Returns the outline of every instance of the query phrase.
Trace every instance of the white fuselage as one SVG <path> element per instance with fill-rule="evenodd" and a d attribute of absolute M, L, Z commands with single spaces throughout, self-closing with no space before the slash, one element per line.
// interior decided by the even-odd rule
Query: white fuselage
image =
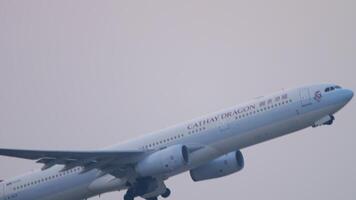
<path fill-rule="evenodd" d="M 185 169 L 166 175 L 165 178 L 188 171 L 222 155 L 265 141 L 311 126 L 318 120 L 327 115 L 332 115 L 340 109 L 347 103 L 341 90 L 328 94 L 323 92 L 327 84 L 323 84 L 281 91 L 264 97 L 258 98 L 241 105 L 224 110 L 184 123 L 117 145 L 112 146 L 105 149 L 126 150 L 156 150 L 176 144 L 183 144 L 194 150 L 190 156 L 190 162 Z M 49 200 L 78 200 L 87 198 L 110 191 L 126 189 L 125 181 L 131 177 L 119 179 L 95 169 L 81 174 L 82 167 L 78 167 L 61 173 L 62 166 L 57 165 L 46 170 L 33 172 L 4 181 L 0 185 L 0 200 L 30 200 L 34 199 Z M 322 91 L 322 97 L 319 99 L 313 95 L 318 91 Z"/>

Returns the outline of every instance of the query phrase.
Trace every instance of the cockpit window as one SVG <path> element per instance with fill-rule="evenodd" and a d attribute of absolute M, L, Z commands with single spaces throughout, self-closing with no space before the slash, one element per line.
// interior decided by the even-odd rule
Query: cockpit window
<path fill-rule="evenodd" d="M 341 89 L 341 87 L 339 86 L 333 86 L 331 87 L 327 87 L 325 90 L 325 92 L 329 92 L 337 89 Z"/>

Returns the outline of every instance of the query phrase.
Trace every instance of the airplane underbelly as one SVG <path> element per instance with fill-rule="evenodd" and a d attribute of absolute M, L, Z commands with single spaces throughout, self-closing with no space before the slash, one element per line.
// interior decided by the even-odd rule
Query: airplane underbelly
<path fill-rule="evenodd" d="M 88 190 L 86 185 L 77 186 L 77 187 L 67 188 L 66 190 L 50 193 L 48 193 L 46 189 L 41 188 L 34 190 L 30 190 L 16 193 L 12 194 L 17 197 L 13 199 L 16 200 L 39 200 L 37 199 L 46 200 L 80 200 L 88 198 L 94 195 Z M 50 186 L 53 187 L 57 187 L 54 185 Z"/>
<path fill-rule="evenodd" d="M 79 186 L 56 194 L 43 198 L 43 200 L 64 200 L 62 199 L 69 200 L 79 200 L 88 198 L 91 196 L 86 186 Z"/>
<path fill-rule="evenodd" d="M 52 188 L 56 188 L 58 189 L 54 189 L 52 193 L 50 194 L 47 193 L 45 198 L 41 198 L 41 199 L 46 200 L 79 200 L 88 198 L 94 195 L 96 195 L 88 189 L 88 185 L 96 178 L 96 173 L 95 171 L 91 171 L 86 174 L 82 175 L 76 175 L 64 181 L 56 183 L 57 184 L 52 185 Z"/>
<path fill-rule="evenodd" d="M 10 197 L 10 199 L 17 200 L 68 200 L 81 200 L 89 197 L 95 195 L 93 192 L 89 191 L 88 186 L 92 181 L 96 179 L 97 171 L 91 171 L 84 174 L 68 174 L 51 179 L 52 180 L 47 179 L 47 181 L 35 184 L 33 184 L 34 180 L 39 180 L 37 174 L 32 174 L 32 177 L 25 177 L 19 180 L 22 182 L 18 184 L 22 185 L 28 183 L 26 188 L 15 190 L 13 190 L 13 187 L 7 188 L 6 196 Z M 45 171 L 41 173 L 47 173 L 46 177 L 51 175 L 51 176 L 57 173 L 55 167 L 52 172 Z M 42 181 L 44 176 L 42 175 Z"/>
<path fill-rule="evenodd" d="M 71 189 L 60 191 L 62 192 L 57 192 L 50 194 L 44 189 L 39 188 L 34 190 L 28 190 L 9 194 L 7 195 L 12 197 L 9 199 L 20 200 L 39 200 L 37 199 L 46 200 L 78 200 L 85 199 L 87 196 L 88 191 L 86 187 L 82 186 L 78 187 L 76 187 Z M 52 186 L 50 187 L 54 187 L 56 186 Z M 4 200 L 2 199 L 0 198 L 0 200 Z"/>

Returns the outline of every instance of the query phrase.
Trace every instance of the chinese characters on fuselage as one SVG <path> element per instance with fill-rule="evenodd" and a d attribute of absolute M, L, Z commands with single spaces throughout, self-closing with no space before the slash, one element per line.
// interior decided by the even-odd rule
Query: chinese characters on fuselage
<path fill-rule="evenodd" d="M 233 117 L 256 110 L 256 105 L 258 104 L 252 104 L 239 108 L 238 108 L 232 111 L 227 112 L 211 117 L 192 123 L 187 126 L 187 129 L 190 130 L 196 129 L 207 125 L 212 124 L 221 120 L 227 120 Z M 260 107 L 268 106 L 281 101 L 288 99 L 288 94 L 283 94 L 283 95 L 270 98 L 258 102 L 259 107 L 262 108 Z"/>

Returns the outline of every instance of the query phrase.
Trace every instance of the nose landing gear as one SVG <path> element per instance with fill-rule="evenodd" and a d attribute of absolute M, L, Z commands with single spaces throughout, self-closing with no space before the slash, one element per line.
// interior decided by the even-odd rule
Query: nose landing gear
<path fill-rule="evenodd" d="M 330 115 L 330 120 L 324 123 L 326 125 L 332 125 L 335 119 L 336 118 L 332 115 Z"/>
<path fill-rule="evenodd" d="M 328 115 L 324 117 L 315 122 L 315 123 L 311 126 L 315 128 L 316 127 L 324 125 L 332 125 L 334 120 L 335 120 L 335 117 L 332 115 Z"/>

